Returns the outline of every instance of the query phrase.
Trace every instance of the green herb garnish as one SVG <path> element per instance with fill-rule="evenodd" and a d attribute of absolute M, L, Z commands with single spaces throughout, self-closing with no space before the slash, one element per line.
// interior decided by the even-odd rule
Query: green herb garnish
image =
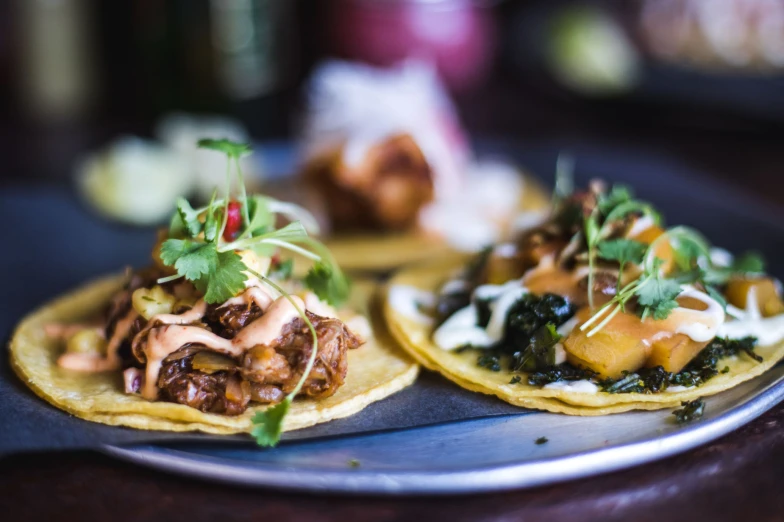
<path fill-rule="evenodd" d="M 627 264 L 630 263 L 638 265 L 643 261 L 647 248 L 645 244 L 631 239 L 621 238 L 617 238 L 604 241 L 598 244 L 598 255 L 603 259 L 619 262 L 619 274 L 616 293 L 620 292 L 621 277 Z"/>
<path fill-rule="evenodd" d="M 273 266 L 269 274 L 270 277 L 275 279 L 282 280 L 286 280 L 290 278 L 293 273 L 294 263 L 294 259 L 288 259 L 283 261 L 282 261 L 275 266 Z"/>
<path fill-rule="evenodd" d="M 274 229 L 275 213 L 285 213 L 288 217 L 297 216 L 313 226 L 314 220 L 303 208 L 262 196 L 247 197 L 238 158 L 251 151 L 248 145 L 222 140 L 201 140 L 198 146 L 226 153 L 228 160 L 226 195 L 221 201 L 213 195 L 208 206 L 194 209 L 184 198 L 177 201 L 177 212 L 170 227 L 170 238 L 162 244 L 161 259 L 165 265 L 173 267 L 178 274 L 159 280 L 165 282 L 180 278 L 193 282 L 199 290 L 205 292 L 205 301 L 210 304 L 224 302 L 244 289 L 248 268 L 234 250 L 249 249 L 262 256 L 269 256 L 280 247 L 314 261 L 315 265 L 304 282 L 316 295 L 334 305 L 339 305 L 347 298 L 349 291 L 348 281 L 334 261 L 325 246 L 308 235 L 308 231 L 301 221 L 294 221 L 280 229 Z M 242 209 L 244 226 L 238 236 L 231 241 L 225 241 L 223 235 L 227 222 L 232 165 L 236 171 L 240 193 L 239 202 Z"/>
<path fill-rule="evenodd" d="M 305 279 L 306 285 L 322 300 L 332 304 L 336 304 L 341 302 L 345 299 L 349 292 L 348 283 L 346 279 L 341 277 L 335 277 L 332 266 L 322 262 L 318 262 L 308 273 Z"/>
<path fill-rule="evenodd" d="M 491 352 L 490 354 L 484 354 L 479 356 L 477 360 L 477 366 L 484 368 L 494 372 L 499 372 L 501 369 L 500 356 Z"/>
<path fill-rule="evenodd" d="M 250 145 L 224 140 L 199 140 L 199 147 L 218 151 L 227 155 L 226 189 L 224 197 L 220 200 L 214 192 L 207 207 L 195 208 L 185 199 L 177 200 L 177 211 L 171 221 L 168 238 L 161 246 L 160 258 L 165 265 L 174 268 L 177 274 L 159 279 L 161 283 L 183 278 L 193 283 L 204 295 L 204 301 L 210 304 L 225 302 L 244 290 L 248 277 L 252 275 L 290 301 L 311 332 L 313 345 L 307 364 L 297 385 L 281 402 L 255 414 L 251 433 L 260 446 L 274 446 L 279 441 L 284 419 L 294 398 L 301 390 L 314 365 L 318 351 L 318 340 L 315 329 L 305 313 L 287 292 L 270 279 L 286 280 L 291 276 L 293 259 L 278 264 L 273 272 L 261 273 L 246 265 L 236 250 L 250 250 L 263 257 L 270 257 L 279 249 L 289 250 L 312 261 L 314 265 L 304 282 L 316 295 L 334 305 L 342 303 L 348 295 L 348 282 L 324 245 L 309 236 L 308 230 L 317 230 L 314 218 L 301 207 L 262 196 L 249 197 L 246 193 L 240 165 L 240 157 L 251 152 Z M 239 196 L 235 198 L 241 209 L 242 225 L 237 229 L 232 228 L 224 239 L 231 200 L 232 169 L 236 175 Z M 294 220 L 280 229 L 275 229 L 276 213 Z"/>
<path fill-rule="evenodd" d="M 253 427 L 251 433 L 259 446 L 275 446 L 279 441 L 283 425 L 283 421 L 293 400 L 301 390 L 312 370 L 318 354 L 318 337 L 314 326 L 307 316 L 288 293 L 275 283 L 263 275 L 251 270 L 250 272 L 266 284 L 283 295 L 294 307 L 310 331 L 313 344 L 309 358 L 301 377 L 294 389 L 278 404 L 255 414 L 252 419 Z"/>
<path fill-rule="evenodd" d="M 672 412 L 675 417 L 675 421 L 679 424 L 683 424 L 695 420 L 699 419 L 703 416 L 705 408 L 704 399 L 700 398 L 693 401 L 685 401 L 681 403 L 683 407 Z"/>
<path fill-rule="evenodd" d="M 535 442 L 536 445 L 541 445 L 546 443 L 550 440 L 546 437 L 543 436 L 536 439 Z"/>
<path fill-rule="evenodd" d="M 257 412 L 252 419 L 253 426 L 251 433 L 259 446 L 268 447 L 275 446 L 279 441 L 282 430 L 282 422 L 288 412 L 291 402 L 288 397 L 281 402 L 261 412 Z"/>
<path fill-rule="evenodd" d="M 554 323 L 547 323 L 536 330 L 531 337 L 527 346 L 521 352 L 516 352 L 513 356 L 513 370 L 530 372 L 538 369 L 550 367 L 555 365 L 555 345 L 561 340 L 562 336 L 556 331 L 556 327 Z"/>

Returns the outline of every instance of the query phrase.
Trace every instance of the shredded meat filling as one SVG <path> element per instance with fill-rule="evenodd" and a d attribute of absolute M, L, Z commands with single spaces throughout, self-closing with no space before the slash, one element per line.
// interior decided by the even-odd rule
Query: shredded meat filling
<path fill-rule="evenodd" d="M 297 319 L 284 327 L 282 334 L 269 345 L 257 345 L 249 350 L 232 367 L 210 372 L 193 368 L 193 359 L 204 348 L 198 345 L 186 346 L 164 359 L 157 384 L 161 391 L 160 399 L 187 405 L 205 412 L 235 415 L 242 413 L 251 400 L 262 403 L 277 403 L 294 390 L 304 372 L 313 348 L 311 332 L 303 320 Z M 347 351 L 361 345 L 361 341 L 339 319 L 327 318 L 306 312 L 316 331 L 319 344 L 315 362 L 298 395 L 316 398 L 332 396 L 344 382 L 347 371 Z M 207 324 L 221 324 L 223 337 L 236 335 L 239 330 L 262 314 L 260 310 L 239 305 L 209 310 L 202 327 L 207 328 Z M 135 344 L 143 362 L 143 341 Z"/>
<path fill-rule="evenodd" d="M 158 386 L 161 390 L 160 396 L 163 400 L 183 404 L 204 412 L 231 415 L 238 415 L 244 412 L 251 398 L 249 389 L 243 394 L 242 384 L 239 376 L 236 371 L 219 371 L 212 373 L 208 373 L 192 369 L 193 355 L 180 358 L 170 358 L 164 362 L 159 375 Z M 237 389 L 240 393 L 231 394 L 229 388 Z"/>
<path fill-rule="evenodd" d="M 255 304 L 249 306 L 242 304 L 225 306 L 210 305 L 203 319 L 204 323 L 209 327 L 212 332 L 226 339 L 231 339 L 235 337 L 240 330 L 263 314 L 262 310 Z"/>
<path fill-rule="evenodd" d="M 247 380 L 260 385 L 277 387 L 285 394 L 292 392 L 302 376 L 313 349 L 312 334 L 302 319 L 297 319 L 285 327 L 280 337 L 275 340 L 271 346 L 259 345 L 248 351 L 242 360 L 242 374 Z M 310 312 L 306 312 L 316 331 L 319 344 L 316 359 L 313 367 L 305 381 L 300 394 L 315 398 L 332 396 L 344 382 L 347 371 L 347 350 L 357 348 L 362 342 L 338 319 L 320 317 Z"/>

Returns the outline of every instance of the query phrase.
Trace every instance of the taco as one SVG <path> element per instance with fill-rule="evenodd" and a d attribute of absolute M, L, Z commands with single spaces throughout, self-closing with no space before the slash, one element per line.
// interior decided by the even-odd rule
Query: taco
<path fill-rule="evenodd" d="M 762 259 L 753 253 L 735 257 L 727 251 L 712 247 L 698 231 L 681 226 L 664 229 L 659 213 L 648 203 L 635 199 L 628 188 L 593 182 L 589 190 L 556 196 L 550 216 L 507 242 L 499 243 L 475 256 L 452 256 L 403 270 L 390 280 L 385 301 L 385 316 L 392 334 L 417 361 L 467 389 L 497 396 L 511 404 L 576 415 L 597 415 L 635 409 L 669 408 L 725 390 L 767 371 L 784 356 L 784 307 L 780 282 L 765 274 Z"/>
<path fill-rule="evenodd" d="M 317 69 L 309 83 L 308 102 L 301 144 L 300 183 L 309 188 L 310 201 L 326 225 L 327 242 L 344 269 L 387 270 L 402 264 L 456 251 L 474 251 L 500 238 L 514 226 L 514 217 L 521 209 L 534 211 L 546 206 L 547 198 L 536 182 L 504 161 L 476 159 L 449 98 L 433 71 L 424 64 L 408 63 L 386 68 L 343 62 L 328 62 Z"/>
<path fill-rule="evenodd" d="M 10 341 L 12 368 L 38 395 L 54 405 L 87 420 L 146 429 L 224 433 L 251 432 L 261 445 L 275 445 L 281 432 L 347 416 L 413 383 L 418 366 L 396 348 L 380 323 L 368 320 L 372 283 L 357 284 L 349 300 L 349 283 L 324 246 L 309 236 L 305 226 L 314 221 L 303 209 L 262 196 L 246 196 L 240 179 L 237 199 L 213 197 L 208 206 L 194 209 L 186 200 L 180 200 L 169 229 L 161 232 L 153 251 L 152 267 L 102 279 L 57 300 L 24 318 Z M 201 145 L 228 153 L 231 168 L 247 147 L 222 140 L 204 140 Z M 301 276 L 285 253 L 293 253 L 315 264 Z"/>

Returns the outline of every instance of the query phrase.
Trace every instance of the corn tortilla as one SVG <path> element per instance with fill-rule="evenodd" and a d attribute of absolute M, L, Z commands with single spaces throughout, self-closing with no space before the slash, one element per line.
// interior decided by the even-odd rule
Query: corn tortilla
<path fill-rule="evenodd" d="M 510 385 L 510 380 L 515 374 L 507 370 L 496 372 L 477 366 L 475 352 L 456 353 L 440 349 L 431 339 L 433 327 L 402 315 L 392 308 L 389 301 L 385 298 L 384 311 L 389 329 L 404 349 L 425 367 L 440 373 L 457 384 L 469 390 L 495 395 L 512 404 L 543 409 L 549 411 L 578 415 L 597 415 L 639 409 L 662 409 L 677 406 L 683 401 L 687 401 L 721 392 L 762 374 L 776 364 L 784 355 L 784 342 L 773 345 L 756 347 L 755 352 L 764 359 L 759 363 L 744 355 L 725 359 L 719 365 L 729 367 L 728 373 L 717 375 L 701 386 L 675 392 L 664 392 L 656 394 L 628 393 L 612 394 L 600 392 L 594 394 L 547 388 L 529 385 L 524 374 L 520 383 Z M 394 285 L 404 285 L 435 293 L 440 285 L 464 265 L 469 258 L 452 256 L 412 267 L 400 272 L 390 280 L 388 288 Z"/>
<path fill-rule="evenodd" d="M 46 337 L 43 326 L 48 323 L 73 323 L 85 320 L 100 313 L 112 295 L 121 288 L 123 278 L 118 275 L 101 279 L 56 300 L 29 315 L 20 323 L 10 341 L 11 365 L 19 377 L 38 395 L 50 403 L 78 417 L 106 424 L 127 426 L 137 428 L 176 431 L 200 431 L 218 434 L 225 434 L 251 431 L 253 414 L 266 409 L 261 405 L 251 406 L 239 417 L 205 413 L 184 405 L 166 402 L 150 402 L 137 395 L 124 394 L 122 372 L 116 371 L 88 374 L 63 369 L 55 364 L 63 343 Z M 358 349 L 349 351 L 348 374 L 345 382 L 334 395 L 321 399 L 298 399 L 293 402 L 284 421 L 284 431 L 298 429 L 354 414 L 373 402 L 386 397 L 413 383 L 419 368 L 405 353 L 401 352 L 385 330 L 378 314 L 373 314 L 374 337 Z M 373 283 L 356 283 L 353 291 L 354 308 L 367 310 L 367 304 L 373 291 Z"/>

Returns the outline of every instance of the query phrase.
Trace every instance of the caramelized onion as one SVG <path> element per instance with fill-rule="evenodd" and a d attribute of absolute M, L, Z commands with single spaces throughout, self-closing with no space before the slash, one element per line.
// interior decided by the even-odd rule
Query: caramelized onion
<path fill-rule="evenodd" d="M 166 357 L 167 362 L 179 360 L 192 355 L 198 353 L 204 349 L 196 346 L 187 346 L 180 349 Z"/>
<path fill-rule="evenodd" d="M 192 363 L 192 368 L 207 373 L 212 373 L 216 371 L 231 370 L 237 367 L 236 363 L 230 358 L 212 351 L 199 351 L 194 357 Z"/>
<path fill-rule="evenodd" d="M 234 378 L 232 378 L 227 381 L 225 394 L 227 399 L 234 402 L 240 402 L 242 395 L 242 389 L 239 380 Z"/>
<path fill-rule="evenodd" d="M 255 383 L 251 383 L 251 399 L 256 402 L 263 403 L 276 403 L 281 401 L 285 395 L 280 388 L 272 385 L 264 385 Z"/>

